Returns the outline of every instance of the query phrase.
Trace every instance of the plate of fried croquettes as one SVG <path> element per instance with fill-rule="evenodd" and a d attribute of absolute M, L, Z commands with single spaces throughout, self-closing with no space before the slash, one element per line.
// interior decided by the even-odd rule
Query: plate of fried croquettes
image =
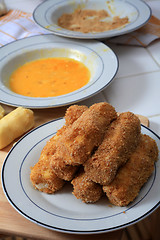
<path fill-rule="evenodd" d="M 48 122 L 34 129 L 22 137 L 13 147 L 8 154 L 4 162 L 2 170 L 2 186 L 8 200 L 15 209 L 26 218 L 39 225 L 57 231 L 78 234 L 92 234 L 106 232 L 116 230 L 131 225 L 144 218 L 154 211 L 159 205 L 160 194 L 159 181 L 160 183 L 159 161 L 160 137 L 150 129 L 140 124 L 140 121 L 136 114 L 129 112 L 125 112 L 118 114 L 113 106 L 105 102 L 96 103 L 89 107 L 80 105 L 71 105 L 66 111 L 64 118 Z"/>

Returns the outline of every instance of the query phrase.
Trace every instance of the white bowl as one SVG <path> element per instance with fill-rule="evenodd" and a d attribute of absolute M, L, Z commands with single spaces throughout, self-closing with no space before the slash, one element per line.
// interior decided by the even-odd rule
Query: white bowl
<path fill-rule="evenodd" d="M 33 17 L 37 24 L 49 31 L 50 31 L 57 35 L 74 38 L 85 39 L 100 39 L 112 37 L 128 33 L 137 29 L 141 27 L 148 22 L 151 15 L 151 10 L 149 6 L 145 2 L 138 0 L 126 0 L 128 1 L 120 0 L 66 0 L 46 0 L 41 3 L 35 10 L 33 14 Z M 83 9 L 92 9 L 101 10 L 101 9 L 105 10 L 109 13 L 111 17 L 118 16 L 121 18 L 127 16 L 130 22 L 123 27 L 103 32 L 91 33 L 83 33 L 69 30 L 62 28 L 58 26 L 57 22 L 60 16 L 65 13 L 72 13 L 79 5 Z"/>
<path fill-rule="evenodd" d="M 99 42 L 95 41 L 84 41 L 72 40 L 48 34 L 49 35 L 36 36 L 16 41 L 1 48 L 0 51 L 0 90 L 1 102 L 9 105 L 18 106 L 22 106 L 32 108 L 44 108 L 62 106 L 76 102 L 90 97 L 99 92 L 111 82 L 115 75 L 118 69 L 118 61 L 117 57 L 111 49 L 105 45 Z M 83 62 L 90 71 L 91 73 L 91 77 L 89 83 L 83 87 L 73 92 L 63 95 L 55 97 L 41 98 L 28 97 L 17 94 L 10 90 L 9 85 L 9 81 L 11 73 L 16 69 L 27 62 L 42 58 L 48 58 L 51 57 L 66 57 L 74 59 Z"/>

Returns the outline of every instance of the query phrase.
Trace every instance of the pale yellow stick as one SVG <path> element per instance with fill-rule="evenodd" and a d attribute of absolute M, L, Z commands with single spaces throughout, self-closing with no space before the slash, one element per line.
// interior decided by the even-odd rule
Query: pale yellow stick
<path fill-rule="evenodd" d="M 0 106 L 0 119 L 2 119 L 5 113 L 5 111 L 1 105 Z"/>
<path fill-rule="evenodd" d="M 32 110 L 23 108 L 24 107 L 19 107 L 17 108 L 5 116 L 0 120 L 0 149 L 4 148 L 5 147 L 10 144 L 13 140 L 21 136 L 26 132 L 32 128 L 34 124 L 34 114 Z"/>

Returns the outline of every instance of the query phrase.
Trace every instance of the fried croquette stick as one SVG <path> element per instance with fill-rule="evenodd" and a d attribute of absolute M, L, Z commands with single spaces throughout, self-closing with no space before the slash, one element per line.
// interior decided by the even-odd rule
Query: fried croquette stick
<path fill-rule="evenodd" d="M 111 184 L 107 186 L 103 186 L 103 189 L 112 204 L 119 206 L 126 206 L 136 198 L 141 188 L 151 175 L 154 169 L 154 162 L 158 160 L 158 148 L 155 141 L 150 137 L 146 135 L 142 135 L 141 138 L 140 142 L 137 148 L 125 165 L 119 169 L 117 175 Z"/>
<path fill-rule="evenodd" d="M 88 109 L 88 107 L 84 105 L 72 105 L 68 108 L 67 109 L 65 115 L 65 125 L 67 126 L 73 124 L 73 122 L 75 122 L 82 114 L 82 113 Z"/>
<path fill-rule="evenodd" d="M 52 166 L 50 163 L 50 168 L 52 168 L 52 171 L 60 178 L 66 181 L 71 181 L 75 175 L 76 171 L 77 173 L 78 167 L 79 166 L 73 166 L 66 164 L 64 160 L 62 159 L 58 160 L 60 161 L 56 161 L 52 162 Z M 52 156 L 53 156 L 52 154 L 51 158 L 52 160 Z M 54 165 L 54 169 L 53 167 Z"/>
<path fill-rule="evenodd" d="M 62 188 L 65 182 L 60 178 L 58 177 L 50 166 L 50 156 L 51 156 L 55 153 L 56 149 L 56 142 L 59 137 L 60 136 L 65 132 L 66 126 L 64 126 L 59 130 L 58 130 L 56 135 L 51 138 L 44 147 L 41 153 L 39 160 L 31 170 L 30 179 L 34 187 L 40 191 L 48 193 L 53 193 Z M 66 120 L 67 124 L 68 125 L 73 123 L 72 114 L 74 115 L 74 119 L 78 118 L 82 113 L 82 107 L 80 106 L 75 105 L 72 109 L 67 111 L 65 115 Z M 77 170 L 77 167 L 70 166 L 68 167 L 65 163 L 61 162 L 60 165 L 63 170 L 63 177 L 65 180 L 72 179 L 74 175 Z M 81 111 L 78 110 L 81 109 Z M 61 176 L 60 173 L 58 175 L 60 175 Z M 76 112 L 77 109 L 77 114 Z"/>
<path fill-rule="evenodd" d="M 44 147 L 42 151 L 38 162 L 31 168 L 30 179 L 32 184 L 37 190 L 48 193 L 53 193 L 57 191 L 62 188 L 65 182 L 61 179 L 55 174 L 50 166 L 50 157 L 55 151 L 55 146 L 56 138 L 58 138 L 58 135 L 55 135 L 50 139 Z M 66 129 L 64 128 L 63 128 L 64 130 Z M 61 131 L 62 133 L 62 128 Z"/>
<path fill-rule="evenodd" d="M 72 180 L 75 175 L 76 172 L 78 168 L 77 166 L 72 166 L 65 163 L 64 159 L 59 159 L 59 161 L 56 161 L 52 162 L 52 167 L 55 174 L 60 178 L 64 180 L 68 181 Z M 82 113 L 88 109 L 88 107 L 84 105 L 72 105 L 66 110 L 65 117 L 65 125 L 67 126 L 71 125 L 75 121 L 82 115 Z M 65 134 L 64 135 L 65 137 Z"/>
<path fill-rule="evenodd" d="M 125 113 L 121 113 L 116 120 L 111 123 L 107 130 L 103 141 L 95 153 L 84 165 L 84 169 L 88 174 L 91 180 L 102 185 L 107 185 L 112 182 L 116 174 L 119 167 L 124 164 L 128 160 L 130 156 L 137 146 L 139 141 L 141 128 L 139 118 L 129 111 Z"/>
<path fill-rule="evenodd" d="M 101 102 L 93 105 L 88 109 L 71 125 L 66 129 L 65 135 L 63 134 L 57 143 L 57 147 L 56 152 L 52 157 L 51 164 L 54 170 L 55 163 L 61 161 L 65 161 L 65 163 L 69 165 L 76 166 L 84 163 L 88 158 L 91 154 L 94 148 L 101 144 L 107 127 L 110 123 L 112 121 L 118 116 L 114 108 L 109 104 L 105 102 Z"/>
<path fill-rule="evenodd" d="M 74 196 L 78 199 L 80 199 L 85 203 L 93 203 L 98 201 L 101 197 L 103 192 L 102 190 L 102 186 L 101 186 L 98 184 L 93 182 L 92 180 L 88 179 L 87 175 L 82 169 L 81 171 L 71 182 L 73 186 L 73 192 Z"/>

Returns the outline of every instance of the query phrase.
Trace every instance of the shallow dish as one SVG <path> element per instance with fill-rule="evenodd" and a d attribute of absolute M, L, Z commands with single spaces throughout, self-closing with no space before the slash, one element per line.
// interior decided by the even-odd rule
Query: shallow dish
<path fill-rule="evenodd" d="M 83 100 L 88 98 L 96 94 L 106 87 L 113 79 L 117 72 L 118 68 L 118 60 L 116 55 L 109 47 L 104 44 L 97 41 L 92 41 L 84 40 L 86 41 L 68 39 L 56 36 L 52 34 L 49 34 L 41 36 L 35 36 L 13 42 L 5 46 L 0 48 L 0 101 L 5 104 L 15 106 L 22 106 L 32 108 L 45 108 L 62 106 Z M 42 58 L 48 58 L 50 57 L 66 57 L 74 59 L 83 62 L 89 69 L 91 73 L 91 77 L 88 84 L 81 88 L 75 91 L 68 94 L 55 97 L 42 98 L 26 97 L 15 93 L 9 89 L 9 79 L 12 72 L 19 67 L 27 62 Z"/>
<path fill-rule="evenodd" d="M 53 0 L 48 0 L 41 3 L 35 10 L 33 14 L 34 19 L 37 24 L 46 29 L 52 32 L 57 35 L 74 38 L 85 39 L 100 39 L 112 37 L 128 33 L 137 29 L 141 27 L 146 24 L 149 19 L 151 15 L 151 11 L 149 6 L 145 2 L 137 0 L 131 1 L 133 0 L 126 0 L 128 1 L 120 0 L 107 0 L 109 1 L 103 0 L 69 0 L 67 1 L 63 0 L 59 0 L 51 1 Z M 118 16 L 122 18 L 127 16 L 129 18 L 129 22 L 126 26 L 112 30 L 96 33 L 84 33 L 72 31 L 62 28 L 57 25 L 57 21 L 63 13 L 72 13 L 79 5 L 83 9 L 93 9 L 100 10 L 102 9 L 107 11 L 111 16 L 111 17 Z"/>
<path fill-rule="evenodd" d="M 33 130 L 20 139 L 13 147 L 8 154 L 4 162 L 2 169 L 2 186 L 8 200 L 15 209 L 26 218 L 35 223 L 46 228 L 58 231 L 77 234 L 91 234 L 111 231 L 126 227 L 137 222 L 150 214 L 159 206 L 160 200 L 160 190 L 159 186 L 160 178 L 160 159 L 155 165 L 154 171 L 148 182 L 144 185 L 135 201 L 127 207 L 122 207 L 112 206 L 105 197 L 95 204 L 86 204 L 75 198 L 72 193 L 72 188 L 71 184 L 65 185 L 61 190 L 56 193 L 51 195 L 40 192 L 34 189 L 29 179 L 30 173 L 30 167 L 34 165 L 38 160 L 42 149 L 46 143 L 57 131 L 64 123 L 64 119 L 59 119 L 44 124 Z M 146 127 L 142 125 L 142 133 L 149 135 L 156 141 L 159 149 L 160 149 L 160 139 L 156 134 Z"/>

